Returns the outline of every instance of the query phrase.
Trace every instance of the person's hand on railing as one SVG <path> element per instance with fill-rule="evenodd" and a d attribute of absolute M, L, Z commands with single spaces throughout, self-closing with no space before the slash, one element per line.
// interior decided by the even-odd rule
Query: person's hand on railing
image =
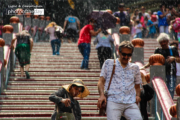
<path fill-rule="evenodd" d="M 145 66 L 144 66 L 139 69 L 141 70 L 145 70 Z"/>

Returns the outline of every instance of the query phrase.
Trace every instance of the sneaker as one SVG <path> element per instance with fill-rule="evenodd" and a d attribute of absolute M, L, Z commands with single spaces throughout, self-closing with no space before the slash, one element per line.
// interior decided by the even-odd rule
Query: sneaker
<path fill-rule="evenodd" d="M 59 51 L 57 54 L 56 52 L 56 55 L 60 55 Z"/>
<path fill-rule="evenodd" d="M 30 77 L 30 76 L 28 72 L 29 71 L 25 71 L 26 77 L 28 80 Z"/>

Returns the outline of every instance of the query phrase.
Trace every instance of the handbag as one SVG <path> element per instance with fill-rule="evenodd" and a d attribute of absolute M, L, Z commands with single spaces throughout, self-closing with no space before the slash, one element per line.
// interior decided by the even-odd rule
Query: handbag
<path fill-rule="evenodd" d="M 75 117 L 75 115 L 74 115 L 72 107 L 71 108 L 72 113 L 65 112 L 63 113 L 59 113 L 59 110 L 57 105 L 57 111 L 56 120 L 76 120 Z M 69 94 L 68 97 L 69 99 Z"/>
<path fill-rule="evenodd" d="M 99 111 L 99 115 L 101 116 L 105 116 L 106 110 L 106 105 L 104 101 L 103 100 L 101 107 Z M 110 86 L 114 72 L 115 72 L 115 64 L 116 66 L 115 61 L 114 59 L 113 69 L 110 80 L 108 87 L 104 94 L 104 95 L 106 98 L 107 101 L 107 93 L 110 87 Z"/>

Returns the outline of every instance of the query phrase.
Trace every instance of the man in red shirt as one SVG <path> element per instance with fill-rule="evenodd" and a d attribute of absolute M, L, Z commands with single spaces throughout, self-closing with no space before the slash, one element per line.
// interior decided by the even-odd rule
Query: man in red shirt
<path fill-rule="evenodd" d="M 93 27 L 95 26 L 93 25 L 97 22 L 93 19 L 90 19 L 89 22 L 90 23 L 86 25 L 81 29 L 78 42 L 78 46 L 79 50 L 83 57 L 83 59 L 81 65 L 81 69 L 85 69 L 87 70 L 89 69 L 88 66 L 90 52 L 91 36 L 96 36 L 100 31 L 101 33 L 101 28 L 100 28 L 96 31 L 94 31 Z"/>

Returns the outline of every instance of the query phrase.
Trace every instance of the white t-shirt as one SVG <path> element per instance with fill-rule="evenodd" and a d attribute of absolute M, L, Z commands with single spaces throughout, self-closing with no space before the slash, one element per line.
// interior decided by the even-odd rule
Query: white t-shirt
<path fill-rule="evenodd" d="M 137 33 L 143 32 L 141 31 L 143 30 L 138 28 L 141 27 L 142 27 L 141 23 L 140 22 L 139 24 L 135 26 L 136 32 Z"/>

